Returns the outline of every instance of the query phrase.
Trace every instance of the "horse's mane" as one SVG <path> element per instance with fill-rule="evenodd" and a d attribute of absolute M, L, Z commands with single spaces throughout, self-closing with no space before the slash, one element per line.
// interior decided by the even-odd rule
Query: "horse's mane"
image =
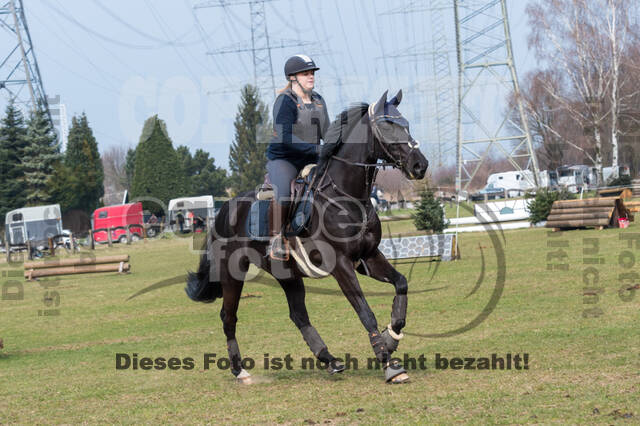
<path fill-rule="evenodd" d="M 369 104 L 364 103 L 358 103 L 350 105 L 347 109 L 342 111 L 330 125 L 326 133 L 324 143 L 320 153 L 318 165 L 318 170 L 322 171 L 330 159 L 337 151 L 357 124 L 361 122 L 362 117 L 368 113 Z"/>

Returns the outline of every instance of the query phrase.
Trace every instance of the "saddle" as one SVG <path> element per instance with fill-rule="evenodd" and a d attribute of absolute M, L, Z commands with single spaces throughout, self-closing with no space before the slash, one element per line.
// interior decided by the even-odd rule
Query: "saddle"
<path fill-rule="evenodd" d="M 303 230 L 307 229 L 311 218 L 313 199 L 313 194 L 309 189 L 314 177 L 316 166 L 315 164 L 309 164 L 303 168 L 296 178 L 291 183 L 292 202 L 287 217 L 287 225 L 285 229 L 285 236 L 290 237 L 299 235 Z M 256 194 L 256 200 L 252 204 L 247 225 L 248 234 L 252 239 L 262 241 L 269 240 L 269 235 L 268 212 L 271 202 L 275 195 L 273 188 L 267 174 L 263 183 Z"/>

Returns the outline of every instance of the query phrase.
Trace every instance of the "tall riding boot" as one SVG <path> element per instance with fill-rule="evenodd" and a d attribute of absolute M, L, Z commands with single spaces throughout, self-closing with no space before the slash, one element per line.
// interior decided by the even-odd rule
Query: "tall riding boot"
<path fill-rule="evenodd" d="M 287 219 L 289 207 L 289 202 L 280 203 L 275 199 L 273 199 L 269 210 L 269 222 L 271 239 L 269 253 L 271 258 L 275 260 L 287 261 L 289 258 L 289 246 L 287 241 L 283 234 Z"/>

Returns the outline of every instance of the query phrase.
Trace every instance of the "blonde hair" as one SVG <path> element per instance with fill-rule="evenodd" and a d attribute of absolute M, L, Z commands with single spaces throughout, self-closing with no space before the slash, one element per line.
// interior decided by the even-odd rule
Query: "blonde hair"
<path fill-rule="evenodd" d="M 292 87 L 292 81 L 289 81 L 287 85 L 278 91 L 278 94 L 281 94 L 288 89 L 291 89 Z"/>

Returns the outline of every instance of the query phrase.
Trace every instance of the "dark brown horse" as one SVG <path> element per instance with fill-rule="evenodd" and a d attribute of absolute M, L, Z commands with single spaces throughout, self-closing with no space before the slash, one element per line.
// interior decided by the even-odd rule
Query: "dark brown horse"
<path fill-rule="evenodd" d="M 401 91 L 388 102 L 386 92 L 376 104 L 359 104 L 343 112 L 330 128 L 333 141 L 323 147 L 322 158 L 313 182 L 313 211 L 308 228 L 299 238 L 291 238 L 292 252 L 299 255 L 286 261 L 273 261 L 268 254 L 268 242 L 251 240 L 247 235 L 246 222 L 255 193 L 246 193 L 225 203 L 217 216 L 197 273 L 190 273 L 186 290 L 190 299 L 209 303 L 222 296 L 223 305 L 220 313 L 233 373 L 241 382 L 250 383 L 253 378 L 242 368 L 240 352 L 236 338 L 237 309 L 250 262 L 269 273 L 280 283 L 287 297 L 291 319 L 300 330 L 304 339 L 316 357 L 327 364 L 329 373 L 341 372 L 345 368 L 329 351 L 309 319 L 305 303 L 304 277 L 331 274 L 357 313 L 368 334 L 374 352 L 383 367 L 387 383 L 399 383 L 409 380 L 406 371 L 389 356 L 396 350 L 405 325 L 408 286 L 405 277 L 393 268 L 378 248 L 381 237 L 381 225 L 369 197 L 378 166 L 387 164 L 400 168 L 409 179 L 422 179 L 429 164 L 418 148 L 418 143 L 410 136 L 408 123 L 397 109 L 402 97 Z M 363 294 L 355 271 L 395 286 L 395 291 L 390 324 L 380 332 L 377 321 Z M 300 259 L 301 255 L 307 259 L 306 265 Z"/>

